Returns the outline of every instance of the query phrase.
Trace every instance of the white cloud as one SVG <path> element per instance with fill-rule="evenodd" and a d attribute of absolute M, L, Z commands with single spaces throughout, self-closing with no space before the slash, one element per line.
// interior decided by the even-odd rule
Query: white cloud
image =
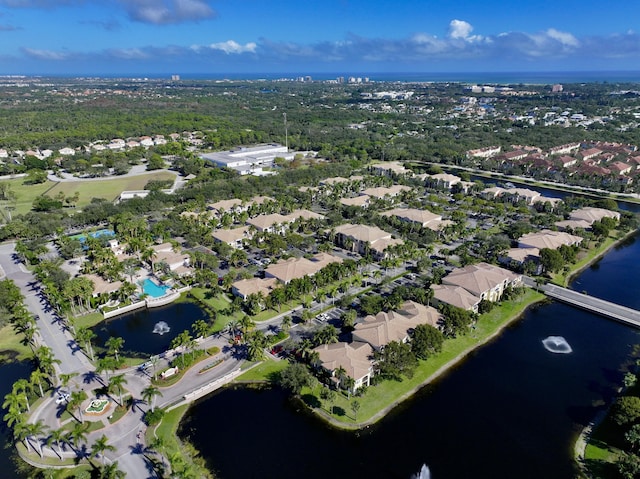
<path fill-rule="evenodd" d="M 472 25 L 465 21 L 455 19 L 450 22 L 449 29 L 449 37 L 455 39 L 465 39 L 469 38 L 469 34 L 473 31 Z"/>
<path fill-rule="evenodd" d="M 137 48 L 132 48 L 128 49 L 114 49 L 107 51 L 111 56 L 122 59 L 145 59 L 149 57 L 149 54 L 141 49 Z"/>
<path fill-rule="evenodd" d="M 22 49 L 26 55 L 36 59 L 43 60 L 47 60 L 60 61 L 69 59 L 70 55 L 67 53 L 48 50 L 35 49 L 27 48 Z"/>
<path fill-rule="evenodd" d="M 34 47 L 22 50 L 22 56 L 41 60 L 94 61 L 114 64 L 139 61 L 148 64 L 165 64 L 169 60 L 174 64 L 196 65 L 207 61 L 207 57 L 214 57 L 221 67 L 240 65 L 247 70 L 252 69 L 258 71 L 266 65 L 274 69 L 278 66 L 301 65 L 321 68 L 390 66 L 418 68 L 423 65 L 428 68 L 434 65 L 451 67 L 465 62 L 469 65 L 498 65 L 502 68 L 533 68 L 537 65 L 548 65 L 554 61 L 559 66 L 570 60 L 574 64 L 590 65 L 610 59 L 625 59 L 630 65 L 640 61 L 640 34 L 630 33 L 605 36 L 578 36 L 552 28 L 536 32 L 506 32 L 483 36 L 473 35 L 473 26 L 462 20 L 453 20 L 449 25 L 450 30 L 447 36 L 439 38 L 427 32 L 420 32 L 404 38 L 385 38 L 348 35 L 341 40 L 306 43 L 291 41 L 275 41 L 265 38 L 245 43 L 229 40 L 189 46 L 177 44 L 171 45 L 152 45 L 96 51 L 55 51 Z M 158 0 L 132 0 L 137 7 L 165 4 Z M 180 3 L 189 12 L 190 5 L 197 9 L 203 2 L 189 0 L 190 4 Z M 157 12 L 149 17 L 162 22 L 163 14 Z M 166 5 L 177 5 L 178 0 L 165 0 Z"/>
<path fill-rule="evenodd" d="M 133 20 L 145 23 L 158 24 L 172 24 L 190 21 L 198 21 L 216 16 L 215 12 L 209 4 L 208 0 L 118 0 L 125 7 Z"/>
<path fill-rule="evenodd" d="M 208 47 L 213 50 L 218 50 L 222 51 L 227 54 L 255 53 L 257 46 L 257 44 L 253 42 L 246 43 L 245 45 L 242 45 L 233 40 L 227 40 L 229 41 L 210 44 Z M 200 47 L 196 47 L 197 50 Z"/>
<path fill-rule="evenodd" d="M 571 33 L 562 32 L 552 28 L 551 28 L 546 31 L 547 35 L 551 38 L 558 41 L 562 44 L 566 46 L 576 47 L 580 45 L 578 41 Z"/>

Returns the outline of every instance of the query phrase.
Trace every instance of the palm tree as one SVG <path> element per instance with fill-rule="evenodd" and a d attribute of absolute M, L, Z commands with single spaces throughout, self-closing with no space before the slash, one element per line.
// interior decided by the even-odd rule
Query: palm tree
<path fill-rule="evenodd" d="M 338 384 L 341 385 L 343 381 L 346 376 L 346 371 L 343 366 L 340 366 L 334 370 L 334 374 L 335 376 L 338 380 Z"/>
<path fill-rule="evenodd" d="M 66 433 L 64 429 L 55 429 L 51 431 L 50 430 L 50 434 L 47 440 L 47 445 L 51 447 L 52 444 L 55 444 L 57 447 L 57 454 L 61 460 L 63 459 L 61 445 L 61 443 L 65 441 Z"/>
<path fill-rule="evenodd" d="M 2 406 L 3 409 L 7 409 L 9 411 L 17 411 L 18 413 L 22 413 L 21 408 L 22 400 L 19 394 L 14 392 L 6 394 Z"/>
<path fill-rule="evenodd" d="M 243 335 L 246 335 L 249 331 L 255 327 L 255 322 L 247 315 L 243 315 L 239 322 L 240 322 L 240 325 Z"/>
<path fill-rule="evenodd" d="M 123 479 L 126 477 L 125 473 L 118 468 L 118 462 L 116 461 L 108 465 L 103 464 L 100 470 L 100 474 L 99 479 Z"/>
<path fill-rule="evenodd" d="M 344 386 L 347 390 L 349 399 L 353 391 L 354 386 L 355 386 L 355 379 L 349 376 L 345 376 L 344 381 L 343 379 Z"/>
<path fill-rule="evenodd" d="M 161 456 L 162 460 L 162 467 L 166 467 L 164 454 L 163 454 L 167 445 L 167 441 L 165 440 L 164 436 L 156 436 L 150 445 L 150 448 L 154 450 L 157 454 Z"/>
<path fill-rule="evenodd" d="M 30 378 L 30 382 L 33 384 L 38 386 L 40 394 L 40 398 L 44 396 L 44 391 L 42 385 L 42 381 L 47 379 L 48 376 L 41 370 L 40 369 L 36 369 L 31 373 Z"/>
<path fill-rule="evenodd" d="M 85 327 L 77 329 L 76 337 L 77 341 L 84 343 L 85 350 L 89 355 L 91 360 L 93 361 L 94 357 L 92 345 L 92 340 L 95 339 L 96 335 L 93 331 Z"/>
<path fill-rule="evenodd" d="M 143 390 L 141 394 L 143 399 L 150 405 L 151 410 L 155 409 L 155 397 L 163 395 L 160 390 L 160 389 L 154 386 L 150 385 Z"/>
<path fill-rule="evenodd" d="M 23 399 L 26 405 L 27 411 L 30 411 L 30 405 L 28 397 L 28 393 L 33 391 L 33 384 L 26 379 L 22 378 L 18 380 L 13 384 L 13 393 L 18 395 L 22 399 Z"/>
<path fill-rule="evenodd" d="M 198 338 L 203 338 L 207 336 L 208 335 L 211 328 L 209 324 L 205 321 L 201 319 L 196 321 L 192 324 L 192 328 L 194 332 Z"/>
<path fill-rule="evenodd" d="M 53 376 L 55 371 L 54 370 L 54 364 L 59 364 L 62 362 L 59 360 L 54 358 L 51 348 L 44 346 L 40 346 L 35 350 L 34 355 L 40 369 L 46 373 Z"/>
<path fill-rule="evenodd" d="M 67 436 L 73 444 L 76 451 L 80 450 L 79 446 L 80 442 L 85 442 L 87 438 L 88 432 L 90 425 L 89 423 L 75 423 L 72 430 L 68 434 Z"/>
<path fill-rule="evenodd" d="M 99 359 L 97 363 L 96 370 L 97 373 L 100 374 L 105 371 L 106 375 L 107 381 L 109 381 L 109 371 L 115 370 L 117 366 L 115 359 L 110 357 L 105 357 Z"/>
<path fill-rule="evenodd" d="M 116 375 L 112 377 L 109 383 L 109 391 L 113 388 L 117 389 L 119 396 L 120 401 L 119 402 L 120 407 L 123 405 L 122 392 L 122 385 L 127 383 L 127 380 L 124 374 L 119 374 L 121 375 Z"/>
<path fill-rule="evenodd" d="M 109 354 L 114 354 L 116 363 L 119 361 L 118 352 L 124 344 L 125 340 L 120 337 L 111 337 L 105 342 L 105 346 L 107 347 Z"/>
<path fill-rule="evenodd" d="M 25 421 L 25 416 L 18 409 L 12 408 L 8 410 L 3 419 L 10 428 L 15 424 L 17 426 Z"/>
<path fill-rule="evenodd" d="M 281 326 L 282 331 L 286 332 L 290 329 L 292 324 L 292 320 L 291 316 L 286 316 L 282 319 Z"/>
<path fill-rule="evenodd" d="M 82 423 L 83 421 L 82 408 L 82 404 L 88 397 L 84 390 L 77 391 L 73 391 L 70 396 L 70 398 L 67 403 L 67 409 L 72 409 L 76 408 L 78 412 L 79 422 Z"/>
<path fill-rule="evenodd" d="M 30 437 L 34 437 L 40 435 L 44 433 L 48 430 L 48 425 L 47 427 L 42 419 L 40 419 L 34 423 L 26 423 L 25 426 L 27 433 L 27 442 Z M 43 455 L 41 446 L 38 440 L 39 449 L 38 447 L 38 454 L 42 457 Z"/>
<path fill-rule="evenodd" d="M 80 373 L 74 372 L 70 373 L 61 373 L 59 377 L 61 386 L 64 388 L 67 388 L 71 380 L 72 379 Z"/>
<path fill-rule="evenodd" d="M 117 449 L 112 445 L 108 444 L 108 438 L 104 434 L 95 441 L 91 448 L 91 456 L 94 457 L 102 456 L 102 464 L 104 467 L 106 457 L 104 453 L 107 451 L 113 452 Z"/>

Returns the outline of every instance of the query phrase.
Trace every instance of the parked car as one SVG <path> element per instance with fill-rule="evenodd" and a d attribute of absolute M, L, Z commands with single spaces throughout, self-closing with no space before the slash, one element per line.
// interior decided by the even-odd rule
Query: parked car
<path fill-rule="evenodd" d="M 57 397 L 55 401 L 57 405 L 59 405 L 68 402 L 70 398 L 70 394 L 65 392 L 59 392 Z"/>

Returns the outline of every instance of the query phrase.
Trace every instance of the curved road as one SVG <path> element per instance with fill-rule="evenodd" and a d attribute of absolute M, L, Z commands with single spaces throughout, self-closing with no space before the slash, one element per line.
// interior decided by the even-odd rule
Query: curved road
<path fill-rule="evenodd" d="M 107 383 L 106 378 L 95 373 L 95 368 L 77 345 L 69 332 L 58 319 L 43 296 L 40 285 L 34 276 L 16 259 L 13 242 L 0 245 L 0 279 L 12 279 L 25 297 L 25 303 L 30 312 L 34 314 L 39 333 L 36 341 L 51 348 L 54 356 L 62 362 L 55 366 L 57 373 L 76 373 L 70 384 L 70 390 L 85 390 L 91 400 L 93 390 Z M 89 418 L 85 416 L 85 420 L 103 421 L 103 428 L 89 434 L 86 442 L 88 450 L 93 442 L 104 434 L 109 438 L 109 443 L 117 449 L 106 454 L 107 461 L 118 461 L 119 467 L 129 477 L 138 479 L 157 477 L 145 455 L 143 414 L 147 411 L 149 406 L 140 400 L 142 390 L 150 384 L 150 375 L 134 368 L 117 372 L 125 374 L 126 381 L 125 388 L 136 399 L 134 408 L 130 410 L 116 423 L 110 425 L 106 417 Z M 223 363 L 206 373 L 198 374 L 198 367 L 188 371 L 180 381 L 171 387 L 161 389 L 162 395 L 156 399 L 157 406 L 165 407 L 180 401 L 189 394 L 215 382 L 215 387 L 205 389 L 208 393 L 223 385 L 225 381 L 219 381 L 234 371 L 238 371 L 243 360 L 232 356 L 225 338 L 219 335 L 200 342 L 200 346 L 206 348 L 218 346 L 222 352 L 216 358 L 224 358 Z M 31 412 L 29 423 L 42 419 L 50 429 L 57 429 L 73 419 L 61 419 L 62 406 L 56 404 L 54 393 Z M 43 450 L 45 456 L 57 458 L 57 449 L 45 446 Z M 76 453 L 68 449 L 62 451 L 64 456 L 73 457 Z M 169 363 L 162 359 L 156 367 L 160 370 Z M 88 399 L 82 408 L 88 405 Z"/>

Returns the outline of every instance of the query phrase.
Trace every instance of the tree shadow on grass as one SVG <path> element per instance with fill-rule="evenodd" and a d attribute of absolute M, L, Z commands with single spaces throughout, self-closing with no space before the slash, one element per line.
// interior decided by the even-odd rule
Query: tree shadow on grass
<path fill-rule="evenodd" d="M 346 411 L 342 407 L 338 406 L 333 406 L 332 411 L 333 414 L 340 417 L 344 417 L 346 415 Z"/>
<path fill-rule="evenodd" d="M 586 459 L 584 462 L 585 469 L 590 473 L 590 477 L 599 478 L 610 478 L 619 477 L 617 468 L 615 464 L 607 462 L 601 460 L 591 459 Z"/>
<path fill-rule="evenodd" d="M 314 395 L 310 394 L 305 394 L 301 396 L 302 401 L 308 406 L 314 408 L 318 408 L 322 405 L 321 404 L 320 400 Z"/>

